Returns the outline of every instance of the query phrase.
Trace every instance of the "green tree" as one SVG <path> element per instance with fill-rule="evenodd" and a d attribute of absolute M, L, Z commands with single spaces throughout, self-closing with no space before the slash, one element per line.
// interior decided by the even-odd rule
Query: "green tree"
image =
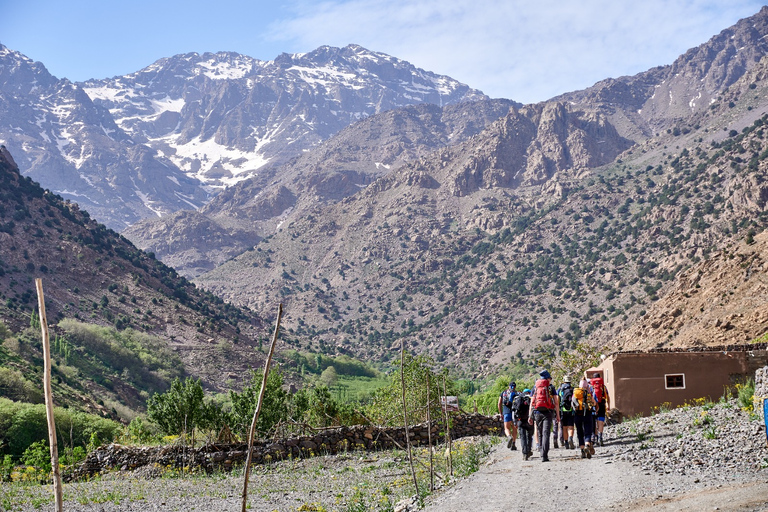
<path fill-rule="evenodd" d="M 442 389 L 443 375 L 436 373 L 430 369 L 435 365 L 432 359 L 426 356 L 413 356 L 406 352 L 403 368 L 403 374 L 405 379 L 406 403 L 410 423 L 417 423 L 425 421 L 427 416 L 426 409 L 428 396 L 432 407 L 431 412 L 432 418 L 439 418 L 442 413 L 439 402 L 439 397 L 443 394 Z M 401 373 L 399 368 L 392 376 L 389 384 L 377 390 L 365 408 L 366 415 L 378 425 L 402 425 L 403 419 Z M 454 393 L 453 382 L 448 380 L 448 394 Z M 431 385 L 427 386 L 427 374 Z"/>
<path fill-rule="evenodd" d="M 320 382 L 324 385 L 328 387 L 332 387 L 337 383 L 338 379 L 338 375 L 336 370 L 334 366 L 328 366 L 322 373 L 320 376 Z"/>
<path fill-rule="evenodd" d="M 278 423 L 288 418 L 288 394 L 282 387 L 283 381 L 281 372 L 271 371 L 268 375 L 264 397 L 256 428 L 257 432 L 263 435 L 267 433 Z M 253 371 L 250 385 L 244 388 L 241 394 L 230 390 L 230 398 L 232 405 L 230 426 L 233 431 L 244 437 L 248 435 L 257 403 L 263 377 L 263 370 Z"/>
<path fill-rule="evenodd" d="M 224 421 L 221 409 L 217 404 L 205 400 L 205 395 L 199 379 L 198 380 L 188 377 L 183 381 L 178 378 L 174 379 L 169 390 L 163 394 L 157 393 L 152 395 L 148 401 L 148 418 L 156 424 L 165 435 L 172 435 L 190 433 L 194 436 L 195 429 L 208 429 L 215 428 Z"/>

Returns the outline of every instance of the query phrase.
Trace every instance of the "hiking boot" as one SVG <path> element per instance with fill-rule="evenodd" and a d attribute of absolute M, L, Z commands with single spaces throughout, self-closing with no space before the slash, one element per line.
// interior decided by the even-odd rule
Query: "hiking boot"
<path fill-rule="evenodd" d="M 508 437 L 507 446 L 508 449 L 512 449 L 512 448 L 514 441 L 512 437 Z"/>
<path fill-rule="evenodd" d="M 541 462 L 549 462 L 549 458 L 547 457 L 543 457 L 545 458 L 542 458 Z"/>
<path fill-rule="evenodd" d="M 601 447 L 604 446 L 603 438 L 602 433 L 599 437 L 599 444 Z"/>
<path fill-rule="evenodd" d="M 568 445 L 569 449 L 573 450 L 575 447 L 574 443 L 572 439 L 570 439 Z"/>
<path fill-rule="evenodd" d="M 595 454 L 595 450 L 593 445 L 591 443 L 588 447 L 589 455 L 593 455 Z"/>
<path fill-rule="evenodd" d="M 558 447 L 558 442 L 555 438 L 553 446 L 556 450 L 559 446 Z"/>
<path fill-rule="evenodd" d="M 580 448 L 581 452 L 581 458 L 583 459 L 587 457 L 586 451 L 584 447 Z"/>
<path fill-rule="evenodd" d="M 512 451 L 517 451 L 517 448 L 515 443 L 513 441 L 511 448 Z"/>
<path fill-rule="evenodd" d="M 591 449 L 587 449 L 586 451 L 586 455 L 587 459 L 591 459 L 592 455 Z"/>

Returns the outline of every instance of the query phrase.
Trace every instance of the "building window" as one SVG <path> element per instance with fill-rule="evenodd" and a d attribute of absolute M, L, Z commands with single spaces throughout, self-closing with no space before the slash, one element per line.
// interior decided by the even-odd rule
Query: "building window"
<path fill-rule="evenodd" d="M 666 389 L 685 389 L 685 379 L 684 374 L 665 374 L 666 385 Z"/>

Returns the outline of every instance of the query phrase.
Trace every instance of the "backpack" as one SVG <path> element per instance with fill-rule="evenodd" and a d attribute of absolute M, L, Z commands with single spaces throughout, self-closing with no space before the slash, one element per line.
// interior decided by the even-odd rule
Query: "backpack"
<path fill-rule="evenodd" d="M 522 394 L 518 394 L 514 399 L 512 406 L 512 410 L 518 420 L 523 422 L 527 421 L 530 409 L 531 399 L 530 397 Z"/>
<path fill-rule="evenodd" d="M 550 383 L 549 379 L 539 379 L 535 385 L 532 401 L 532 407 L 538 411 L 543 412 L 546 410 L 555 410 L 555 404 L 550 393 Z"/>
<path fill-rule="evenodd" d="M 502 394 L 502 403 L 506 408 L 512 409 L 514 399 L 518 393 L 507 388 Z"/>
<path fill-rule="evenodd" d="M 570 384 L 564 383 L 560 388 L 558 392 L 560 397 L 560 401 L 561 411 L 570 412 L 574 409 L 571 401 L 573 396 L 573 389 Z"/>
<path fill-rule="evenodd" d="M 595 378 L 591 379 L 590 383 L 593 389 L 593 396 L 596 402 L 599 403 L 603 401 L 604 397 L 604 381 L 600 376 Z"/>
<path fill-rule="evenodd" d="M 590 410 L 592 405 L 593 405 L 591 396 L 588 389 L 585 389 L 580 387 L 573 390 L 572 400 L 572 404 L 575 411 L 581 415 L 585 415 L 586 411 Z"/>

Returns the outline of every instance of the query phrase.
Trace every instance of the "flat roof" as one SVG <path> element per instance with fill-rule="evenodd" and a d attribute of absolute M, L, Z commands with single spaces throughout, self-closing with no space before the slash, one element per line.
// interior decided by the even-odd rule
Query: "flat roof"
<path fill-rule="evenodd" d="M 768 350 L 768 342 L 752 343 L 711 346 L 680 347 L 658 348 L 648 350 L 626 351 L 618 351 L 612 352 L 608 355 L 629 354 L 673 353 L 686 353 L 709 352 L 745 352 L 759 350 Z"/>

